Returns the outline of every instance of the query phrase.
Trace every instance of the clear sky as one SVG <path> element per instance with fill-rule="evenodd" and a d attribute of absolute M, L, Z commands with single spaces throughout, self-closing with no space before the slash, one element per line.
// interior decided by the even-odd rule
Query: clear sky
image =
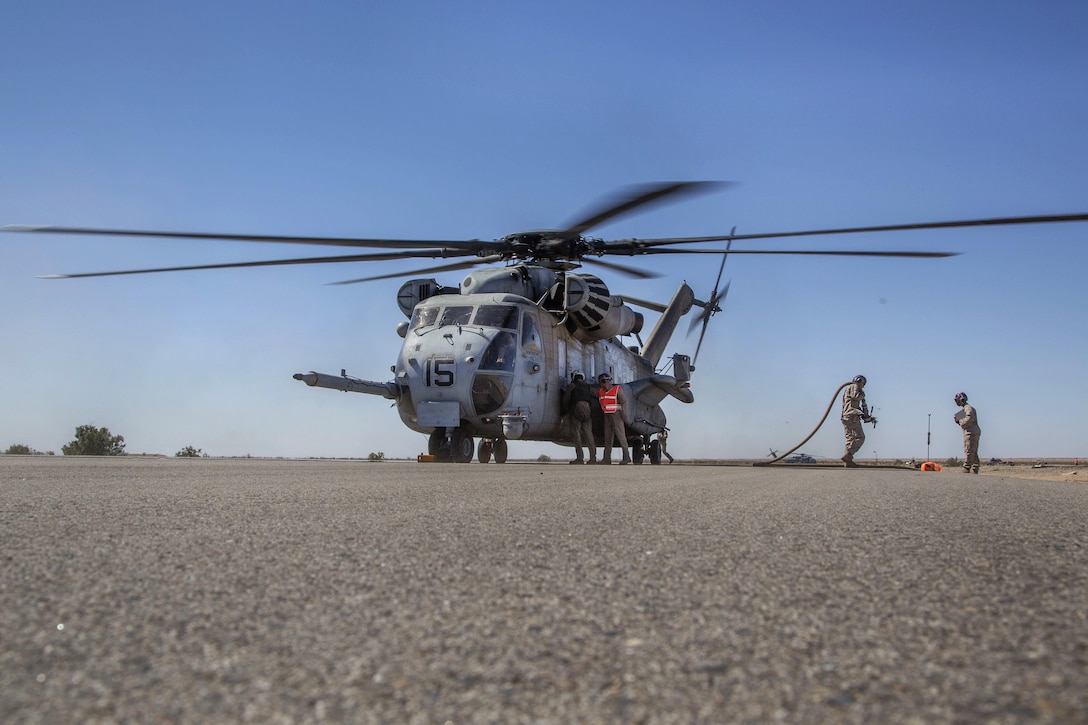
<path fill-rule="evenodd" d="M 42 224 L 293 235 L 490 240 L 520 229 L 563 226 L 619 186 L 662 180 L 730 180 L 736 188 L 634 215 L 593 231 L 607 239 L 757 232 L 1088 211 L 1088 4 L 1074 0 L 1036 2 L 566 2 L 61 2 L 5 3 L 0 51 L 0 224 Z M 860 458 L 925 457 L 928 425 L 933 459 L 963 454 L 952 395 L 965 390 L 980 412 L 983 457 L 1088 457 L 1087 223 L 748 243 L 740 246 L 962 251 L 943 261 L 732 256 L 725 269 L 733 287 L 697 359 L 693 406 L 667 400 L 671 452 L 680 457 L 755 457 L 790 448 L 814 427 L 839 383 L 863 372 L 877 417 Z M 215 456 L 414 456 L 427 446 L 381 398 L 307 388 L 291 374 L 315 369 L 386 381 L 400 345 L 394 296 L 402 279 L 339 287 L 324 283 L 411 268 L 404 262 L 212 271 L 74 280 L 41 280 L 37 275 L 310 256 L 324 249 L 278 245 L 0 234 L 0 451 L 17 442 L 57 454 L 81 423 L 124 435 L 128 451 L 171 454 L 189 444 Z M 707 296 L 717 271 L 711 258 L 656 257 L 663 278 L 646 283 L 602 274 L 614 292 L 666 302 L 682 279 Z M 842 432 L 835 414 L 803 451 L 822 456 L 841 456 Z M 511 458 L 569 455 L 555 445 L 511 444 Z M 695 339 L 676 335 L 667 352 L 694 352 Z M 437 277 L 454 286 L 461 272 Z"/>

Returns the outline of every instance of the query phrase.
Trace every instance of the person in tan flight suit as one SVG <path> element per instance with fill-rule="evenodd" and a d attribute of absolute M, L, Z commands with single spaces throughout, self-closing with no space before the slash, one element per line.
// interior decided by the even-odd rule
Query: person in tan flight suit
<path fill-rule="evenodd" d="M 862 425 L 863 422 L 875 422 L 870 414 L 865 399 L 864 388 L 867 382 L 866 378 L 862 375 L 857 375 L 852 381 L 843 394 L 841 419 L 843 424 L 845 436 L 845 453 L 841 459 L 846 467 L 859 467 L 854 461 L 854 454 L 859 451 L 865 440 L 865 436 Z"/>
<path fill-rule="evenodd" d="M 659 449 L 661 456 L 668 458 L 670 464 L 674 462 L 674 458 L 668 453 L 667 448 L 668 428 L 662 428 L 656 435 L 656 439 L 659 444 Z"/>
<path fill-rule="evenodd" d="M 965 455 L 962 472 L 978 474 L 980 463 L 978 451 L 981 430 L 978 424 L 977 412 L 973 406 L 969 405 L 967 395 L 963 392 L 959 392 L 954 397 L 954 402 L 962 408 L 954 416 L 954 420 L 963 430 Z"/>

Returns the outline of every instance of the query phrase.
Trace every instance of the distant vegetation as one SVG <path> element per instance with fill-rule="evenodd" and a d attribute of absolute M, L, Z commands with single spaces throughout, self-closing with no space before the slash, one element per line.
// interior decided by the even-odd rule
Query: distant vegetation
<path fill-rule="evenodd" d="M 177 457 L 201 457 L 204 455 L 201 449 L 195 448 L 190 445 L 178 451 L 175 455 Z"/>
<path fill-rule="evenodd" d="M 45 453 L 36 450 L 25 444 L 12 444 L 5 452 L 6 455 L 55 455 L 52 451 Z"/>
<path fill-rule="evenodd" d="M 368 454 L 368 461 L 381 462 L 385 460 L 385 456 L 384 452 L 372 452 Z"/>
<path fill-rule="evenodd" d="M 83 425 L 76 428 L 75 439 L 62 447 L 62 454 L 69 455 L 120 456 L 125 454 L 124 436 L 112 435 L 106 427 L 98 428 L 92 425 Z"/>

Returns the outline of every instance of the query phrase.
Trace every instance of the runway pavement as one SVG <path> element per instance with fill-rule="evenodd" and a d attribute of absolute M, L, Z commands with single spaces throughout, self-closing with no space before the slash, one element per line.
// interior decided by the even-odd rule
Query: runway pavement
<path fill-rule="evenodd" d="M 6 723 L 115 722 L 612 723 L 768 722 L 939 723 L 1080 723 L 1088 719 L 1088 488 L 1081 484 L 908 471 L 714 466 L 570 466 L 559 464 L 422 464 L 402 462 L 30 457 L 0 457 L 0 719 Z"/>

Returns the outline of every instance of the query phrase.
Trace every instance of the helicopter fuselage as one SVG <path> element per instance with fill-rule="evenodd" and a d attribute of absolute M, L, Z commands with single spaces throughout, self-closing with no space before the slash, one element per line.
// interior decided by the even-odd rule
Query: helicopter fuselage
<path fill-rule="evenodd" d="M 581 371 L 591 381 L 604 371 L 625 388 L 627 403 L 624 413 L 629 439 L 637 447 L 665 427 L 666 418 L 659 402 L 670 395 L 686 403 L 694 400 L 687 382 L 689 369 L 681 362 L 676 376 L 655 373 L 655 360 L 643 356 L 637 348 L 628 348 L 608 333 L 641 329 L 642 319 L 594 277 L 533 265 L 476 271 L 465 278 L 459 289 L 443 287 L 433 280 L 412 280 L 403 286 L 397 298 L 402 310 L 411 316 L 397 331 L 405 338 L 393 370 L 394 381 L 382 383 L 316 373 L 294 376 L 310 385 L 379 395 L 394 400 L 404 425 L 430 437 L 428 452 L 452 451 L 452 460 L 463 462 L 471 458 L 474 435 L 484 445 L 498 445 L 504 453 L 507 440 L 547 441 L 572 446 L 570 422 L 561 407 L 562 394 L 574 371 Z M 690 296 L 680 295 L 677 314 L 690 308 Z M 594 411 L 594 429 L 604 433 L 600 409 Z M 651 335 L 651 339 L 671 334 L 671 329 Z"/>
<path fill-rule="evenodd" d="M 564 442 L 568 438 L 559 408 L 564 383 L 576 369 L 591 377 L 607 370 L 616 381 L 630 381 L 654 375 L 650 362 L 611 340 L 581 342 L 553 317 L 525 298 L 507 294 L 481 294 L 477 295 L 441 295 L 427 299 L 416 307 L 395 370 L 395 381 L 401 392 L 396 404 L 404 424 L 426 434 L 438 427 L 461 427 L 480 437 Z M 647 406 L 629 405 L 628 417 L 633 425 L 638 418 L 658 418 Z"/>

